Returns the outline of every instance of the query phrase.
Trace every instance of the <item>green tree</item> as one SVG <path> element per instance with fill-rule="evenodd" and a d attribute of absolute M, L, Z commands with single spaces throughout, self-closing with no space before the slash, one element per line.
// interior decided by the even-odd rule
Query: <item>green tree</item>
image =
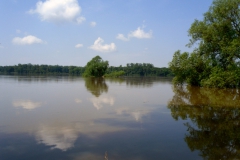
<path fill-rule="evenodd" d="M 240 11 L 239 7 L 240 3 L 240 0 L 214 0 L 212 5 L 209 9 L 209 11 L 204 14 L 204 20 L 200 21 L 199 20 L 195 20 L 190 29 L 189 34 L 191 38 L 189 45 L 190 47 L 197 42 L 199 42 L 198 50 L 201 55 L 206 55 L 212 59 L 212 65 L 214 66 L 218 65 L 225 69 L 227 69 L 229 65 L 233 65 L 236 61 L 236 60 L 240 58 L 240 47 L 239 49 L 240 41 Z"/>
<path fill-rule="evenodd" d="M 210 64 L 209 59 L 204 56 L 200 56 L 199 54 L 195 52 L 190 54 L 187 52 L 181 53 L 180 51 L 176 51 L 174 54 L 172 61 L 169 64 L 169 66 L 171 70 L 174 74 L 175 76 L 173 80 L 174 84 L 182 84 L 185 82 L 192 85 L 201 85 L 201 80 L 204 79 L 208 78 L 210 71 L 211 73 L 211 68 Z"/>
<path fill-rule="evenodd" d="M 126 74 L 125 73 L 124 71 L 115 71 L 108 74 L 103 75 L 106 77 L 120 77 Z"/>
<path fill-rule="evenodd" d="M 204 15 L 203 20 L 195 20 L 191 26 L 189 30 L 190 42 L 188 45 L 190 47 L 194 46 L 197 42 L 198 46 L 192 54 L 184 53 L 175 53 L 173 59 L 168 65 L 176 76 L 175 83 L 181 83 L 186 82 L 190 84 L 197 85 L 213 87 L 219 87 L 223 88 L 230 87 L 238 87 L 239 85 L 240 79 L 239 75 L 240 71 L 239 65 L 240 55 L 240 10 L 239 8 L 240 4 L 240 0 L 214 0 L 208 11 Z"/>
<path fill-rule="evenodd" d="M 85 67 L 85 71 L 83 75 L 86 77 L 101 77 L 105 74 L 107 69 L 109 65 L 108 61 L 103 61 L 101 57 L 99 56 L 95 56 L 97 57 L 92 58 L 92 60 L 88 62 L 86 66 Z"/>

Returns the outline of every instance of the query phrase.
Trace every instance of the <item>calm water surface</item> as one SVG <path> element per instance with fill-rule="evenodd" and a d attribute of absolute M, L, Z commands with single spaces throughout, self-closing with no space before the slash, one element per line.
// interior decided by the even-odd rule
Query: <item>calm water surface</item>
<path fill-rule="evenodd" d="M 153 78 L 101 79 L 86 79 L 78 77 L 10 76 L 0 76 L 0 160 L 99 160 L 103 160 L 106 152 L 109 160 L 130 160 L 183 159 L 240 159 L 240 99 L 238 90 L 222 90 L 192 87 L 172 86 L 171 81 L 167 79 Z"/>

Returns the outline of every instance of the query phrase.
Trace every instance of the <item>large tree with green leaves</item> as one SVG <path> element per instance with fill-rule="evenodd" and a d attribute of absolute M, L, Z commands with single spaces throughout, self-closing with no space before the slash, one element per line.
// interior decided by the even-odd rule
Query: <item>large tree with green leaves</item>
<path fill-rule="evenodd" d="M 174 80 L 175 83 L 181 83 L 186 82 L 190 84 L 213 87 L 219 87 L 223 88 L 228 87 L 239 87 L 240 79 L 240 9 L 240 0 L 214 0 L 208 11 L 204 15 L 203 20 L 195 20 L 191 26 L 189 30 L 190 42 L 187 46 L 191 47 L 196 44 L 198 47 L 190 54 L 185 52 L 181 54 L 178 50 L 174 55 L 173 60 L 168 64 L 171 69 L 176 76 Z"/>
<path fill-rule="evenodd" d="M 109 65 L 108 61 L 103 61 L 101 57 L 99 56 L 95 56 L 97 57 L 92 58 L 92 60 L 88 62 L 86 66 L 85 67 L 85 71 L 83 75 L 86 77 L 102 77 L 105 73 Z"/>

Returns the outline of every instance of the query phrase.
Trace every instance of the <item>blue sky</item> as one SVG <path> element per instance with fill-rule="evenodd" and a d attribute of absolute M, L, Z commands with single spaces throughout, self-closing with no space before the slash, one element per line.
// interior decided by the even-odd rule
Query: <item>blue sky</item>
<path fill-rule="evenodd" d="M 13 65 L 29 63 L 35 64 L 64 65 L 68 65 L 85 66 L 87 62 L 97 55 L 101 56 L 103 60 L 108 60 L 111 66 L 125 65 L 128 63 L 151 63 L 157 67 L 167 67 L 172 58 L 173 54 L 176 50 L 189 51 L 193 49 L 185 47 L 189 40 L 187 31 L 195 19 L 202 19 L 203 15 L 208 9 L 212 2 L 209 0 L 203 0 L 199 1 L 187 0 L 178 1 L 174 0 L 156 0 L 152 1 L 146 0 L 66 0 L 33 0 L 29 1 L 19 0 L 0 0 L 0 65 Z"/>

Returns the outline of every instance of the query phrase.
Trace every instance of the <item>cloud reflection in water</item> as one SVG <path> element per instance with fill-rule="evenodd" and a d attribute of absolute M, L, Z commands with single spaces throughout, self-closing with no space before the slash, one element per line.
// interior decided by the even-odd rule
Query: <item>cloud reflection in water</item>
<path fill-rule="evenodd" d="M 77 98 L 75 100 L 76 103 L 82 103 L 82 100 Z"/>
<path fill-rule="evenodd" d="M 103 107 L 103 104 L 110 104 L 108 105 L 113 106 L 115 102 L 115 98 L 110 96 L 104 96 L 97 98 L 95 97 L 90 99 L 96 109 L 99 110 Z"/>
<path fill-rule="evenodd" d="M 61 123 L 61 122 L 57 124 L 54 123 L 50 124 L 43 124 L 39 127 L 35 133 L 36 141 L 39 143 L 44 144 L 48 146 L 51 146 L 51 149 L 59 149 L 63 151 L 67 151 L 69 149 L 73 147 L 79 135 L 86 136 L 89 138 L 94 139 L 103 134 L 113 132 L 118 132 L 124 130 L 128 129 L 127 128 L 120 126 L 114 126 L 104 123 L 97 121 L 95 122 L 91 120 L 91 121 L 80 122 L 74 123 Z"/>
<path fill-rule="evenodd" d="M 148 114 L 150 112 L 148 111 L 137 111 L 129 113 L 134 117 L 137 122 L 140 121 L 143 116 Z"/>
<path fill-rule="evenodd" d="M 21 107 L 28 110 L 31 110 L 41 106 L 41 103 L 39 102 L 34 102 L 30 100 L 17 100 L 11 103 L 14 105 L 12 106 L 17 107 Z"/>
<path fill-rule="evenodd" d="M 119 115 L 126 114 L 132 116 L 138 123 L 142 118 L 142 117 L 150 113 L 152 111 L 146 110 L 136 110 L 132 111 L 126 107 L 122 107 L 124 108 L 120 108 L 116 109 L 116 114 Z"/>
<path fill-rule="evenodd" d="M 41 126 L 39 131 L 36 134 L 36 139 L 39 143 L 43 143 L 47 145 L 52 146 L 51 149 L 53 149 L 57 148 L 62 150 L 65 151 L 70 148 L 74 146 L 74 143 L 78 136 L 78 135 L 77 131 L 72 128 L 62 127 L 57 127 Z"/>

